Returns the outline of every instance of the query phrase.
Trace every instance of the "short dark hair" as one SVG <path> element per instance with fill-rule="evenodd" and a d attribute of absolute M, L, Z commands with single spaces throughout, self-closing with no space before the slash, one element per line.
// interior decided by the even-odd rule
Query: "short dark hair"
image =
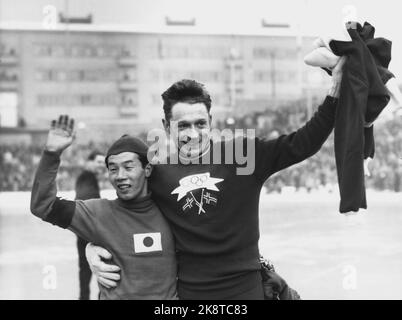
<path fill-rule="evenodd" d="M 103 156 L 103 153 L 98 150 L 96 150 L 92 151 L 88 156 L 87 159 L 88 161 L 92 161 L 95 160 L 96 156 L 100 155 Z"/>
<path fill-rule="evenodd" d="M 165 114 L 165 119 L 169 121 L 171 117 L 172 108 L 176 103 L 180 102 L 191 103 L 191 104 L 198 103 L 204 103 L 209 114 L 211 107 L 211 98 L 209 94 L 204 85 L 194 80 L 184 79 L 176 82 L 172 85 L 162 94 L 164 114 Z"/>
<path fill-rule="evenodd" d="M 149 162 L 147 158 L 148 157 L 142 156 L 144 155 L 139 155 L 139 160 L 141 163 L 143 170 Z"/>

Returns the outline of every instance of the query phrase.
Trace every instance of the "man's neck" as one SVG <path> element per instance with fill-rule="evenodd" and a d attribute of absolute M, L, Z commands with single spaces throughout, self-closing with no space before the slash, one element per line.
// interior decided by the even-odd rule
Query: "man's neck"
<path fill-rule="evenodd" d="M 131 199 L 124 200 L 118 197 L 116 201 L 121 206 L 128 209 L 131 209 L 138 213 L 146 212 L 153 206 L 153 202 L 151 198 L 151 193 L 149 193 L 145 195 L 142 194 Z"/>
<path fill-rule="evenodd" d="M 179 156 L 180 160 L 187 162 L 196 160 L 201 158 L 209 152 L 211 147 L 211 141 L 209 141 L 205 148 L 198 153 L 194 155 L 189 155 L 185 153 L 184 153 L 179 150 Z"/>

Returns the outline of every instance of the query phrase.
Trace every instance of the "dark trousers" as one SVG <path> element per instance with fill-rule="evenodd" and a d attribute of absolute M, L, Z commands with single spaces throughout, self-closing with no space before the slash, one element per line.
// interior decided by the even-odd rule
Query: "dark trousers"
<path fill-rule="evenodd" d="M 90 296 L 90 284 L 92 273 L 90 269 L 89 265 L 86 259 L 85 253 L 85 249 L 88 242 L 85 240 L 79 237 L 77 237 L 77 245 L 79 260 L 79 278 L 80 292 L 79 299 L 82 300 L 89 300 Z"/>
<path fill-rule="evenodd" d="M 261 272 L 256 270 L 257 271 L 251 271 L 240 276 L 244 279 L 239 283 L 228 283 L 223 291 L 216 289 L 206 290 L 203 288 L 188 289 L 182 285 L 181 281 L 179 279 L 177 289 L 178 291 L 179 299 L 186 300 L 264 300 L 264 293 Z M 239 288 L 240 285 L 243 288 Z"/>

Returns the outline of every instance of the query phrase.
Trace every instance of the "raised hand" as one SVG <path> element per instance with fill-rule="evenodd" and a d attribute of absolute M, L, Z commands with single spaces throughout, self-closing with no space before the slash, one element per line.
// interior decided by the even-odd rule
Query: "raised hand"
<path fill-rule="evenodd" d="M 58 121 L 54 120 L 51 123 L 51 127 L 49 131 L 47 141 L 45 146 L 46 150 L 59 153 L 63 152 L 66 148 L 70 146 L 75 138 L 74 125 L 74 119 L 70 118 L 66 115 L 60 115 Z"/>

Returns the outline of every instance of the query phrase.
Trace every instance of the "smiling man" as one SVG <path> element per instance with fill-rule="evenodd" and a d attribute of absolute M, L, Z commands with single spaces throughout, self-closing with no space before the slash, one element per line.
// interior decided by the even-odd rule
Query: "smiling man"
<path fill-rule="evenodd" d="M 155 166 L 150 181 L 153 198 L 170 224 L 176 243 L 178 266 L 178 293 L 180 299 L 264 299 L 258 244 L 259 236 L 258 211 L 260 192 L 264 183 L 272 174 L 304 160 L 316 153 L 328 137 L 333 128 L 344 59 L 332 71 L 333 84 L 327 97 L 310 120 L 299 130 L 272 140 L 261 138 L 240 138 L 241 144 L 252 144 L 256 153 L 250 160 L 255 162 L 251 173 L 240 175 L 237 170 L 240 164 L 235 161 L 228 161 L 227 156 L 232 159 L 231 152 L 226 152 L 224 142 L 215 142 L 210 139 L 211 125 L 211 98 L 203 85 L 193 80 L 183 80 L 174 84 L 162 94 L 164 114 L 163 124 L 167 133 L 173 136 L 179 156 L 179 163 L 169 162 Z M 96 248 L 89 246 L 87 250 L 87 258 L 100 283 L 111 281 L 109 274 L 105 274 L 107 265 L 101 262 Z M 214 159 L 214 153 L 221 150 L 225 157 L 218 164 Z M 200 161 L 201 157 L 210 161 Z M 178 127 L 175 131 L 173 124 Z"/>
<path fill-rule="evenodd" d="M 210 107 L 210 102 L 207 97 L 205 102 L 197 102 L 197 99 L 191 99 L 187 102 L 177 102 L 172 110 L 167 104 L 165 108 L 165 119 L 162 119 L 165 130 L 172 135 L 172 139 L 176 142 L 176 147 L 179 151 L 179 156 L 182 160 L 186 161 L 198 159 L 208 152 L 210 147 L 211 117 L 209 110 L 206 106 L 209 102 L 209 109 Z M 171 131 L 172 124 L 178 127 Z M 167 96 L 167 101 L 170 99 Z"/>
<path fill-rule="evenodd" d="M 110 267 L 107 271 L 120 271 L 124 280 L 111 289 L 100 285 L 100 299 L 177 299 L 176 286 L 177 271 L 174 240 L 169 226 L 148 192 L 148 179 L 151 175 L 152 167 L 147 160 L 147 145 L 139 139 L 126 135 L 117 140 L 108 150 L 105 161 L 108 169 L 109 179 L 117 194 L 117 200 L 95 199 L 70 201 L 57 197 L 56 178 L 62 152 L 73 143 L 74 122 L 66 116 L 60 116 L 59 121 L 53 121 L 34 181 L 31 198 L 31 212 L 45 221 L 70 230 L 81 237 L 106 248 L 113 256 L 113 262 L 121 267 Z M 111 280 L 119 278 L 112 275 Z"/>

